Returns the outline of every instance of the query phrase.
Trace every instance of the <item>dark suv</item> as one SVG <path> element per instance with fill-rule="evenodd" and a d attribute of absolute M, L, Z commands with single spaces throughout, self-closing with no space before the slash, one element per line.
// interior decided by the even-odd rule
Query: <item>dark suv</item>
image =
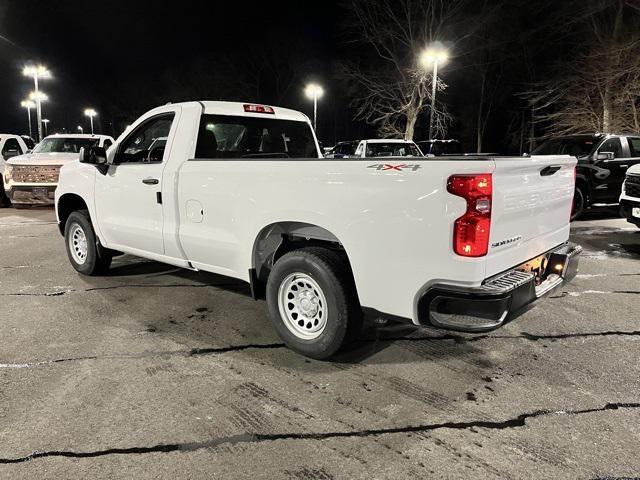
<path fill-rule="evenodd" d="M 572 220 L 577 219 L 583 212 L 587 208 L 594 204 L 614 204 L 618 202 L 627 169 L 633 165 L 640 163 L 640 135 L 587 134 L 551 138 L 532 151 L 530 155 L 549 155 L 554 154 L 575 156 L 578 160 L 576 172 L 576 186 L 572 216 Z"/>

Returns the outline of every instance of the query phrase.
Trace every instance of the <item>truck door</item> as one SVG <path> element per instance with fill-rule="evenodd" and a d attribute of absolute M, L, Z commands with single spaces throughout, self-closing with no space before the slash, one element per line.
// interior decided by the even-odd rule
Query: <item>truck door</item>
<path fill-rule="evenodd" d="M 118 144 L 114 159 L 114 164 L 110 165 L 107 174 L 96 176 L 95 200 L 100 230 L 108 244 L 116 248 L 120 246 L 161 255 L 164 254 L 163 227 L 163 212 L 161 192 L 163 171 L 169 154 L 165 149 L 174 125 L 175 111 L 151 116 L 136 127 Z"/>
<path fill-rule="evenodd" d="M 629 159 L 624 150 L 620 137 L 612 137 L 603 142 L 595 154 L 608 152 L 613 153 L 614 158 L 607 160 L 596 160 L 594 165 L 599 169 L 591 174 L 596 178 L 592 178 L 594 186 L 592 194 L 592 198 L 594 202 L 605 202 L 603 203 L 617 202 L 620 195 L 621 186 L 623 182 L 628 165 Z"/>

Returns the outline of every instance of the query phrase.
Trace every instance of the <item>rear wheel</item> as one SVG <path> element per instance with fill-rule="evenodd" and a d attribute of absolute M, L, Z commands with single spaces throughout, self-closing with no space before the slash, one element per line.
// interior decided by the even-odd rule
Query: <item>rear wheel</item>
<path fill-rule="evenodd" d="M 318 247 L 309 247 L 287 253 L 277 261 L 268 279 L 266 295 L 271 319 L 275 329 L 286 345 L 295 351 L 309 357 L 317 359 L 325 359 L 336 353 L 342 346 L 355 337 L 360 330 L 362 316 L 351 272 L 346 263 L 339 254 L 329 249 Z"/>
<path fill-rule="evenodd" d="M 73 212 L 69 216 L 65 225 L 65 241 L 68 257 L 75 270 L 85 275 L 96 275 L 105 272 L 109 267 L 112 260 L 112 256 L 102 248 L 98 244 L 96 236 L 90 221 L 89 215 L 87 210 Z"/>
<path fill-rule="evenodd" d="M 583 214 L 586 207 L 586 197 L 582 187 L 576 186 L 574 193 L 571 216 L 571 221 L 577 220 Z"/>

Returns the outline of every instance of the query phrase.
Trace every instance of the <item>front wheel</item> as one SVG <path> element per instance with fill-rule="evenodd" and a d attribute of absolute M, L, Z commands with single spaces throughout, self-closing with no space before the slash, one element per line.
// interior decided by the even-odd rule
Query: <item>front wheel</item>
<path fill-rule="evenodd" d="M 278 260 L 268 278 L 266 293 L 270 316 L 275 329 L 288 347 L 306 356 L 317 359 L 326 359 L 333 355 L 359 332 L 362 316 L 351 271 L 339 254 L 329 249 L 318 247 L 309 247 L 287 253 Z"/>
<path fill-rule="evenodd" d="M 577 220 L 583 213 L 586 207 L 586 197 L 582 188 L 578 186 L 575 189 L 572 207 L 571 216 L 571 221 Z"/>
<path fill-rule="evenodd" d="M 65 225 L 65 241 L 68 257 L 75 270 L 85 275 L 96 275 L 102 273 L 108 269 L 111 263 L 112 257 L 99 248 L 94 230 L 91 224 L 88 212 L 84 211 L 77 211 L 70 214 Z"/>

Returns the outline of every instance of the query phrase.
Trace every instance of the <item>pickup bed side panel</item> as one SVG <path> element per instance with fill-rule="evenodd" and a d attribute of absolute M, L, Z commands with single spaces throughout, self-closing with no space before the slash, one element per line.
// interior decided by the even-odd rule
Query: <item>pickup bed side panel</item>
<path fill-rule="evenodd" d="M 183 164 L 179 172 L 178 201 L 180 212 L 180 240 L 187 257 L 197 268 L 247 280 L 255 241 L 260 231 L 270 224 L 286 221 L 304 222 L 322 227 L 335 235 L 344 246 L 352 266 L 361 304 L 389 314 L 412 318 L 417 293 L 427 284 L 445 279 L 452 284 L 476 286 L 485 278 L 485 259 L 458 258 L 452 251 L 452 224 L 466 209 L 465 201 L 446 193 L 446 182 L 451 173 L 490 173 L 494 167 L 493 160 L 473 160 L 462 162 L 387 159 L 381 160 L 191 160 Z M 420 168 L 387 169 L 373 166 L 380 164 L 400 165 L 415 162 Z"/>

